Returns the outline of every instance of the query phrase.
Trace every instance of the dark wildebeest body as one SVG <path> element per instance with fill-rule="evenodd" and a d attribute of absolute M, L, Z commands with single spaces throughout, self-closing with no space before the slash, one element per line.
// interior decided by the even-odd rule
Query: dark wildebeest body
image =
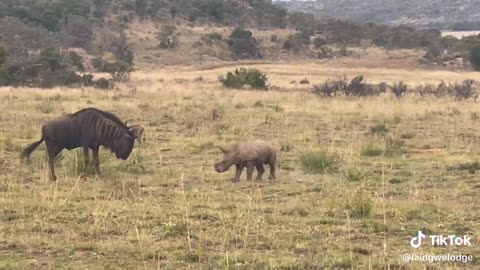
<path fill-rule="evenodd" d="M 49 121 L 42 126 L 42 137 L 39 141 L 32 144 L 22 151 L 22 158 L 29 158 L 30 155 L 44 140 L 46 145 L 49 157 L 49 170 L 51 179 L 56 181 L 56 176 L 54 170 L 54 158 L 64 149 L 70 150 L 75 148 L 82 147 L 84 156 L 84 176 L 86 176 L 86 171 L 89 160 L 88 148 L 92 149 L 97 174 L 100 174 L 99 161 L 99 151 L 100 145 L 108 148 L 114 153 L 116 157 L 125 160 L 128 158 L 133 149 L 135 139 L 139 139 L 143 132 L 143 127 L 137 125 L 129 127 L 114 115 L 110 113 L 93 108 L 88 108 L 79 111 L 73 114 L 68 114 Z"/>
<path fill-rule="evenodd" d="M 252 143 L 238 143 L 233 145 L 227 149 L 220 147 L 220 148 L 224 153 L 224 159 L 214 165 L 217 172 L 222 173 L 226 171 L 234 164 L 236 165 L 236 171 L 234 181 L 238 182 L 243 169 L 243 168 L 247 167 L 247 180 L 252 180 L 253 172 L 254 168 L 256 168 L 258 173 L 257 176 L 257 180 L 261 180 L 263 173 L 265 172 L 264 165 L 268 164 L 270 168 L 270 179 L 275 179 L 276 150 L 268 144 L 263 142 L 256 142 Z"/>

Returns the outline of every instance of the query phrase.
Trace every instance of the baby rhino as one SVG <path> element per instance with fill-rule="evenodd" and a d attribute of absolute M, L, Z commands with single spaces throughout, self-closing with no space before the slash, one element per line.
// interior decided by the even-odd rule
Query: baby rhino
<path fill-rule="evenodd" d="M 261 180 L 262 176 L 265 171 L 264 164 L 268 164 L 270 168 L 270 179 L 275 179 L 276 150 L 268 144 L 263 142 L 256 142 L 252 143 L 238 143 L 231 146 L 227 149 L 220 147 L 224 154 L 224 159 L 221 161 L 215 164 L 215 168 L 218 173 L 226 172 L 234 163 L 236 167 L 236 171 L 234 181 L 238 183 L 241 174 L 244 167 L 247 167 L 247 180 L 252 180 L 252 178 L 254 167 L 256 167 L 258 173 L 256 179 Z"/>

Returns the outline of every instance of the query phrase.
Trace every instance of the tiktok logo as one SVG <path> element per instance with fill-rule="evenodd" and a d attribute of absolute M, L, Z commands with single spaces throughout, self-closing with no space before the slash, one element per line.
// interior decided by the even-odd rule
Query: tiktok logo
<path fill-rule="evenodd" d="M 414 248 L 418 248 L 420 247 L 422 243 L 422 239 L 423 239 L 427 236 L 420 231 L 418 231 L 418 236 L 414 237 L 410 240 L 410 245 Z"/>

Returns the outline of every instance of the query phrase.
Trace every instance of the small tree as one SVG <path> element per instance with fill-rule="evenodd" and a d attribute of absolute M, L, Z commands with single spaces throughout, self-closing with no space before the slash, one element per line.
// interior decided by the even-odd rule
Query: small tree
<path fill-rule="evenodd" d="M 237 27 L 231 34 L 227 42 L 230 48 L 234 55 L 240 58 L 251 58 L 255 57 L 257 52 L 257 48 L 256 41 L 251 31 L 242 29 Z"/>

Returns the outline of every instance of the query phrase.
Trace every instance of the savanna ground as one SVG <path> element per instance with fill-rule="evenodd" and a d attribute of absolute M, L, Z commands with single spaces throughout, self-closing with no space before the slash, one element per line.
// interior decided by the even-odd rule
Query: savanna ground
<path fill-rule="evenodd" d="M 344 98 L 322 99 L 309 92 L 308 87 L 289 83 L 306 77 L 313 83 L 330 77 L 363 74 L 370 81 L 405 81 L 412 84 L 480 78 L 476 73 L 355 67 L 355 65 L 290 63 L 286 64 L 266 64 L 257 66 L 268 74 L 273 87 L 271 91 L 238 91 L 222 89 L 216 77 L 235 67 L 183 68 L 136 72 L 129 84 L 119 85 L 119 90 L 103 91 L 91 89 L 1 89 L 0 94 L 0 165 L 0 200 L 1 210 L 0 269 L 99 269 L 382 269 L 451 269 L 480 268 L 480 210 L 478 164 L 471 163 L 480 160 L 480 106 L 475 103 L 409 95 L 400 101 L 389 95 L 374 98 L 356 99 Z M 58 182 L 49 182 L 44 144 L 32 154 L 30 165 L 17 159 L 20 149 L 40 138 L 41 124 L 50 118 L 91 106 L 108 110 L 145 127 L 145 142 L 137 146 L 127 162 L 118 161 L 106 150 L 101 151 L 102 176 L 96 177 L 92 167 L 86 181 L 79 176 L 83 166 L 81 150 L 63 152 L 56 162 Z M 222 157 L 217 145 L 227 145 L 237 140 L 267 140 L 279 149 L 277 180 L 246 181 L 245 171 L 239 184 L 232 183 L 233 169 L 224 174 L 216 174 L 212 164 Z M 420 230 L 433 234 L 472 235 L 474 246 L 411 249 L 409 241 Z M 476 257 L 474 263 L 403 263 L 403 253 L 432 254 L 471 254 Z M 334 163 L 318 173 L 304 172 L 300 159 L 304 153 L 326 153 L 325 160 Z"/>

